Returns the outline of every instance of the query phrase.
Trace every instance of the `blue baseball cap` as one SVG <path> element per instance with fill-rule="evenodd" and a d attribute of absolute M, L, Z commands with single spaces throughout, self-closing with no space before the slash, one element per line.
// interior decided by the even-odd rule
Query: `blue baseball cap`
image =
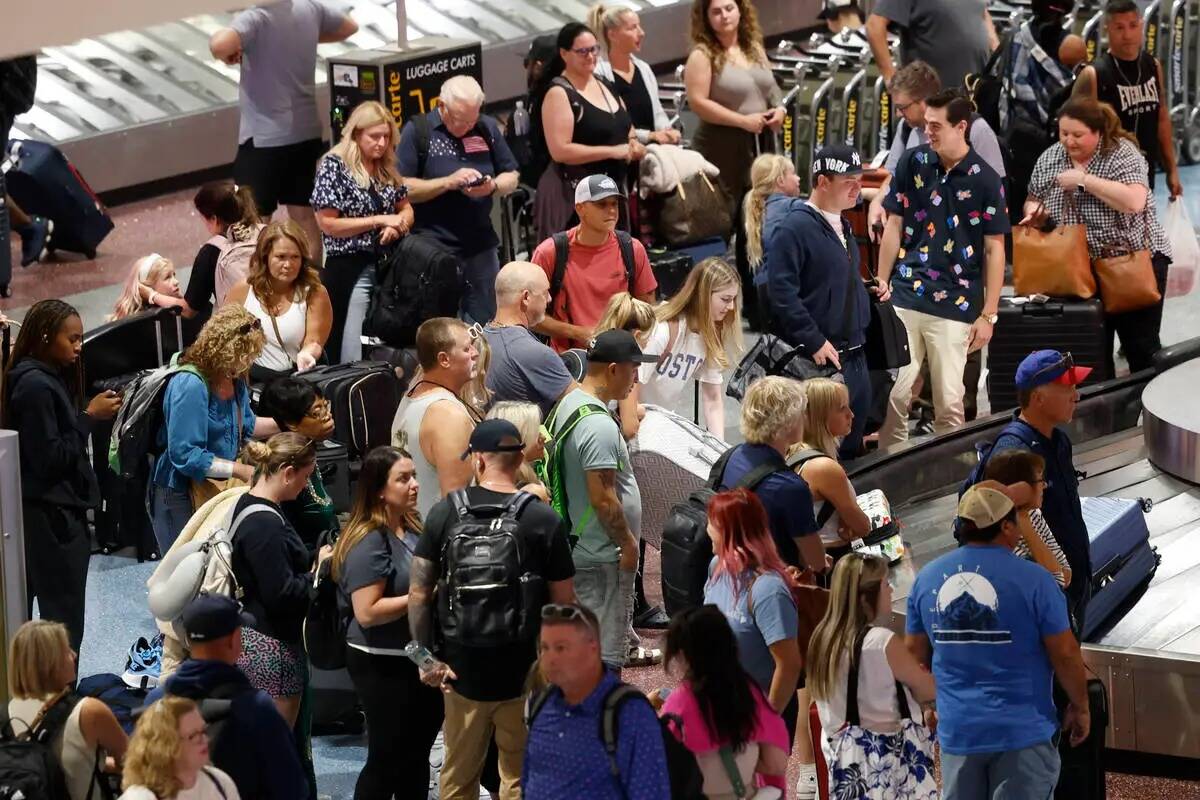
<path fill-rule="evenodd" d="M 1054 383 L 1071 386 L 1081 384 L 1091 372 L 1093 368 L 1084 366 L 1075 366 L 1071 352 L 1063 353 L 1049 349 L 1035 351 L 1022 360 L 1017 369 L 1015 377 L 1015 383 L 1018 389 L 1027 390 Z"/>
<path fill-rule="evenodd" d="M 181 621 L 191 643 L 213 641 L 229 635 L 239 627 L 255 625 L 255 617 L 242 610 L 241 604 L 229 596 L 210 594 L 200 594 L 184 608 Z"/>

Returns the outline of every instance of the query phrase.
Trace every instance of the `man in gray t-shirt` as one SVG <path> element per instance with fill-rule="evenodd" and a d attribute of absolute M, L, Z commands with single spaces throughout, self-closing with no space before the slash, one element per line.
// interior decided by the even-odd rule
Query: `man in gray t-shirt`
<path fill-rule="evenodd" d="M 323 0 L 280 0 L 244 10 L 235 16 L 230 27 L 214 31 L 209 44 L 213 56 L 229 64 L 240 64 L 238 152 L 234 164 L 234 179 L 240 184 L 251 186 L 260 214 L 270 216 L 280 204 L 306 229 L 319 264 L 321 248 L 320 232 L 309 204 L 317 161 L 323 152 L 322 125 L 317 108 L 315 78 L 317 43 L 342 41 L 359 30 L 356 21 Z"/>
<path fill-rule="evenodd" d="M 999 45 L 985 0 L 877 0 L 866 25 L 867 35 L 874 57 L 884 78 L 890 80 L 895 69 L 887 43 L 887 28 L 892 23 L 900 29 L 900 60 L 903 65 L 916 60 L 926 61 L 934 67 L 946 87 L 962 87 L 965 75 L 982 71 L 990 53 Z"/>
<path fill-rule="evenodd" d="M 581 384 L 561 400 L 546 424 L 560 451 L 554 455 L 552 470 L 561 467 L 566 491 L 566 510 L 572 539 L 577 539 L 572 552 L 576 568 L 575 587 L 580 603 L 592 610 L 600 620 L 602 660 L 619 670 L 625 663 L 629 650 L 628 634 L 634 601 L 634 582 L 639 558 L 638 539 L 640 534 L 641 498 L 620 427 L 607 410 L 608 403 L 627 398 L 637 380 L 637 365 L 657 362 L 657 356 L 643 354 L 630 332 L 612 329 L 597 336 L 588 353 L 588 371 Z"/>
<path fill-rule="evenodd" d="M 484 328 L 484 336 L 491 350 L 491 361 L 486 376 L 486 387 L 493 392 L 495 401 L 514 400 L 532 402 L 539 406 L 544 421 L 554 404 L 576 385 L 559 356 L 549 347 L 537 339 L 529 330 L 544 320 L 549 299 L 549 281 L 543 269 L 529 262 L 515 261 L 504 266 L 498 273 L 495 284 L 497 309 L 494 320 Z"/>

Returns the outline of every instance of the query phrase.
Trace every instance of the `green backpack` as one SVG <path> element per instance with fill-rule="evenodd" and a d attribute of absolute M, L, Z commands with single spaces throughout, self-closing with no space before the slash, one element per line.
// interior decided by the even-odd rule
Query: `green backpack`
<path fill-rule="evenodd" d="M 585 403 L 572 412 L 560 429 L 555 430 L 555 424 L 560 406 L 556 404 L 546 419 L 545 427 L 553 437 L 550 451 L 545 460 L 545 481 L 551 500 L 551 505 L 568 525 L 570 546 L 573 550 L 580 537 L 580 531 L 592 514 L 591 506 L 577 524 L 573 524 L 569 511 L 565 473 L 565 445 L 569 436 L 584 418 L 598 414 L 608 415 L 608 410 L 604 406 L 592 403 Z"/>

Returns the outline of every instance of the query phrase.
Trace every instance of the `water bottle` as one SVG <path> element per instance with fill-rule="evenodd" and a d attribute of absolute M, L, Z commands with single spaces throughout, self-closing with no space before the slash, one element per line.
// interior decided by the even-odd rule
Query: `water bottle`
<path fill-rule="evenodd" d="M 408 643 L 404 649 L 405 656 L 416 665 L 422 673 L 429 671 L 437 662 L 437 660 L 427 647 L 414 640 Z"/>
<path fill-rule="evenodd" d="M 512 116 L 513 131 L 516 136 L 525 136 L 529 134 L 530 128 L 530 120 L 529 115 L 524 106 L 524 101 L 517 100 Z"/>

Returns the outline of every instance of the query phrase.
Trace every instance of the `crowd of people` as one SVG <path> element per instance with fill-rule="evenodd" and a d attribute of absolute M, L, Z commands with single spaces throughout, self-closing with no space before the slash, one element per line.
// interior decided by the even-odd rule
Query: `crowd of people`
<path fill-rule="evenodd" d="M 244 11 L 211 38 L 213 55 L 241 66 L 242 117 L 234 181 L 203 185 L 193 201 L 208 234 L 183 289 L 171 261 L 153 253 L 133 263 L 112 319 L 158 305 L 204 322 L 195 340 L 178 354 L 162 397 L 146 503 L 159 549 L 168 558 L 196 534 L 198 512 L 215 497 L 229 503 L 231 595 L 201 593 L 181 611 L 160 686 L 128 739 L 105 704 L 72 694 L 84 628 L 90 510 L 101 501 L 87 443 L 127 399 L 112 389 L 84 398 L 81 316 L 63 300 L 39 301 L 25 316 L 4 373 L 3 424 L 20 432 L 28 595 L 42 616 L 16 632 L 9 657 L 10 715 L 31 727 L 51 718 L 63 733 L 53 741 L 74 800 L 119 774 L 126 799 L 315 798 L 305 623 L 323 573 L 336 583 L 347 670 L 367 719 L 367 754 L 354 791 L 357 799 L 425 797 L 431 746 L 444 733 L 443 798 L 511 797 L 685 798 L 687 782 L 706 797 L 816 798 L 818 752 L 836 798 L 1049 796 L 1059 776 L 1058 729 L 1075 745 L 1089 735 L 1088 701 L 1078 638 L 1089 598 L 1091 568 L 1067 424 L 1089 368 L 1052 349 L 1030 353 L 1015 373 L 1019 406 L 956 509 L 961 547 L 923 568 L 909 597 L 904 638 L 887 629 L 893 603 L 886 561 L 851 547 L 871 530 L 845 466 L 862 455 L 873 390 L 865 348 L 873 303 L 892 302 L 907 332 L 911 361 L 894 376 L 879 446 L 896 447 L 909 437 L 909 408 L 926 364 L 938 433 L 964 424 L 981 352 L 995 334 L 1010 226 L 1082 217 L 1092 258 L 1148 247 L 1161 294 L 1171 254 L 1150 193 L 1155 165 L 1165 166 L 1172 197 L 1181 192 L 1164 106 L 1112 104 L 1130 69 L 1162 88 L 1161 66 L 1140 50 L 1140 19 L 1131 0 L 1109 1 L 1110 52 L 1086 68 L 1050 120 L 1019 90 L 995 130 L 957 87 L 998 47 L 1050 49 L 1059 68 L 1012 57 L 1040 92 L 1070 70 L 1074 41 L 1049 34 L 1065 0 L 1036 3 L 1036 24 L 998 41 L 983 2 L 879 1 L 864 27 L 901 119 L 881 189 L 864 199 L 862 154 L 840 144 L 818 149 L 806 199 L 790 159 L 760 150 L 785 118 L 752 1 L 695 0 L 685 84 L 700 125 L 690 144 L 718 169 L 735 223 L 735 257 L 700 260 L 675 293 L 664 297 L 637 225 L 637 164 L 648 148 L 681 142 L 662 110 L 636 11 L 602 4 L 530 51 L 538 243 L 527 260 L 499 264 L 492 203 L 529 179 L 529 167 L 470 76 L 448 78 L 435 109 L 398 129 L 386 107 L 367 101 L 350 113 L 338 141 L 323 155 L 311 85 L 316 43 L 353 36 L 355 21 L 315 0 L 293 0 Z M 644 597 L 643 494 L 629 455 L 649 406 L 672 408 L 695 383 L 698 422 L 720 441 L 728 437 L 722 383 L 744 351 L 743 315 L 805 354 L 812 377 L 766 376 L 749 385 L 738 412 L 740 437 L 720 466 L 706 520 L 713 551 L 700 606 L 667 617 Z M 411 342 L 418 368 L 394 412 L 392 444 L 363 453 L 348 517 L 339 519 L 317 466 L 319 443 L 335 434 L 330 401 L 302 374 L 322 364 L 359 362 L 381 254 L 411 236 L 428 237 L 460 264 L 459 315 L 425 318 Z M 1149 367 L 1158 348 L 1163 303 L 1107 317 L 1133 370 Z M 1058 126 L 1033 164 L 1011 169 L 1012 122 Z M 878 242 L 878 272 L 864 280 L 849 211 L 863 203 Z M 620 681 L 622 668 L 661 664 L 667 687 L 647 698 Z M 974 628 L 978 591 L 963 575 L 990 588 L 989 628 Z M 845 3 L 830 2 L 823 19 L 862 23 Z M 900 67 L 885 46 L 889 23 L 902 28 Z M 645 646 L 637 628 L 666 628 L 665 649 Z M 785 782 L 789 755 L 801 763 L 796 787 Z M 1024 174 L 1019 209 L 1005 187 Z M 941 744 L 942 787 L 934 780 L 935 741 Z M 219 725 L 210 701 L 227 701 Z M 815 702 L 821 735 L 807 724 Z"/>

